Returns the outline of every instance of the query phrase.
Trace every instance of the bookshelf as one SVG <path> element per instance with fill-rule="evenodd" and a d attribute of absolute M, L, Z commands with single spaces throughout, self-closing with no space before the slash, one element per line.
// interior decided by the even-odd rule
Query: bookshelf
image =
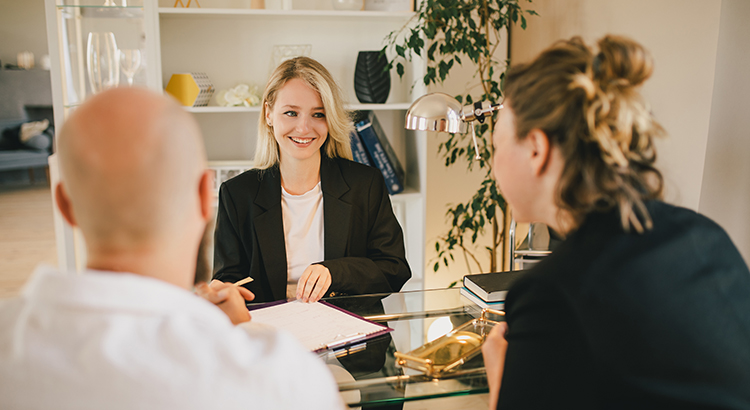
<path fill-rule="evenodd" d="M 412 101 L 425 93 L 425 89 L 413 80 L 424 75 L 424 61 L 416 60 L 408 64 L 404 80 L 392 72 L 391 91 L 385 104 L 359 104 L 354 93 L 353 78 L 358 51 L 382 49 L 387 34 L 409 24 L 412 12 L 342 11 L 327 9 L 319 2 L 295 2 L 295 6 L 310 6 L 311 10 L 258 10 L 245 7 L 249 2 L 238 0 L 217 0 L 208 8 L 173 8 L 173 0 L 128 0 L 128 7 L 102 8 L 103 0 L 46 0 L 48 32 L 53 69 L 53 88 L 60 97 L 55 103 L 56 122 L 58 126 L 89 91 L 85 89 L 85 68 L 81 65 L 72 68 L 66 61 L 81 61 L 80 52 L 73 56 L 71 50 L 85 50 L 86 31 L 95 31 L 97 25 L 111 27 L 115 21 L 120 25 L 109 30 L 142 48 L 144 67 L 136 77 L 136 84 L 162 91 L 173 73 L 206 72 L 217 91 L 230 88 L 240 83 L 253 84 L 262 90 L 273 67 L 272 59 L 273 47 L 279 45 L 311 45 L 310 55 L 327 67 L 342 89 L 350 110 L 374 110 L 406 172 L 405 191 L 392 197 L 394 210 L 404 229 L 408 259 L 414 275 L 404 290 L 422 289 L 424 272 L 425 188 L 426 141 L 423 135 L 403 129 L 405 113 Z M 198 121 L 203 133 L 209 162 L 222 170 L 230 169 L 229 164 L 249 165 L 254 154 L 259 107 L 219 107 L 213 97 L 208 107 L 185 107 Z M 68 268 L 82 264 L 69 231 L 57 245 Z M 76 79 L 77 99 L 69 99 L 71 79 Z"/>

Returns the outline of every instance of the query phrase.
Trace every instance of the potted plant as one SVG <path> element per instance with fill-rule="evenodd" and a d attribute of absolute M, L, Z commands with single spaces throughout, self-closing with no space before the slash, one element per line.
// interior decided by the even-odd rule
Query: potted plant
<path fill-rule="evenodd" d="M 502 102 L 503 79 L 510 60 L 498 61 L 493 55 L 502 41 L 508 41 L 500 34 L 520 21 L 520 27 L 525 30 L 527 22 L 524 14 L 537 15 L 533 10 L 523 10 L 518 0 L 424 0 L 420 4 L 412 20 L 401 29 L 388 34 L 383 52 L 390 48 L 396 52 L 388 67 L 395 67 L 400 77 L 404 74 L 403 60 L 410 60 L 415 55 L 425 58 L 427 63 L 426 73 L 422 79 L 425 85 L 440 84 L 447 78 L 453 68 L 464 63 L 471 63 L 476 67 L 475 76 L 480 92 L 473 95 L 470 91 L 454 97 L 465 106 L 477 101 Z M 493 150 L 492 143 L 493 121 L 475 125 L 478 144 L 478 156 L 468 134 L 447 134 L 447 139 L 439 144 L 438 153 L 444 158 L 446 167 L 454 165 L 458 159 L 465 158 L 471 171 L 475 166 L 485 172 L 485 176 L 477 190 L 468 201 L 450 207 L 445 214 L 451 219 L 451 228 L 434 244 L 438 255 L 432 269 L 437 271 L 441 263 L 447 267 L 454 259 L 454 251 L 461 251 L 466 258 L 468 271 L 476 271 L 469 266 L 471 260 L 480 272 L 496 272 L 508 267 L 511 262 L 505 260 L 507 253 L 502 251 L 509 224 L 510 212 L 492 177 Z M 484 250 L 489 253 L 490 266 L 482 266 L 477 255 Z M 489 244 L 478 243 L 480 234 L 491 228 Z"/>

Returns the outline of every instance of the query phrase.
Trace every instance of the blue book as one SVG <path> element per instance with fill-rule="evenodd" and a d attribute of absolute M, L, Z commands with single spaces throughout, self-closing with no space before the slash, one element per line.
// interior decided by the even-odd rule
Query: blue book
<path fill-rule="evenodd" d="M 402 192 L 404 188 L 404 171 L 377 119 L 371 110 L 365 118 L 355 124 L 356 129 L 374 164 L 381 172 L 383 176 L 389 192 L 392 195 Z"/>
<path fill-rule="evenodd" d="M 368 155 L 366 150 L 359 135 L 356 131 L 352 131 L 350 138 L 351 148 L 353 156 L 353 161 L 369 166 L 373 166 Z"/>

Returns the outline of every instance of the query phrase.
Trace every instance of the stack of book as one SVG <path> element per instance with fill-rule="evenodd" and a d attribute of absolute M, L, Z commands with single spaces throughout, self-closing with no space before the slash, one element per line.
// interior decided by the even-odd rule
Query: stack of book
<path fill-rule="evenodd" d="M 503 309 L 506 295 L 511 286 L 525 271 L 511 271 L 509 272 L 503 272 L 479 274 L 467 275 L 463 277 L 463 286 L 460 291 L 463 296 L 482 308 Z"/>
<path fill-rule="evenodd" d="M 378 168 L 382 174 L 389 192 L 392 195 L 402 192 L 404 188 L 404 178 L 405 174 L 402 166 L 391 146 L 377 119 L 372 111 L 360 112 L 359 118 L 355 120 L 355 130 L 351 135 L 351 143 L 352 153 L 355 161 L 370 166 Z"/>

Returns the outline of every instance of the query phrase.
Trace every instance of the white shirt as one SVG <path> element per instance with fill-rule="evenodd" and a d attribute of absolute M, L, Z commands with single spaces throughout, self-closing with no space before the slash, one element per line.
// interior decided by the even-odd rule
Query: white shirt
<path fill-rule="evenodd" d="M 323 208 L 323 195 L 320 181 L 314 188 L 301 195 L 290 195 L 282 186 L 282 196 L 281 201 L 285 243 L 286 249 L 288 282 L 290 286 L 294 287 L 308 266 L 316 262 L 324 261 L 324 231 Z"/>
<path fill-rule="evenodd" d="M 341 408 L 342 404 L 334 381 L 322 361 L 286 334 L 256 325 L 233 326 L 221 309 L 185 290 L 158 280 L 133 274 L 89 271 L 81 275 L 62 274 L 54 268 L 42 266 L 35 271 L 19 298 L 0 301 L 0 408 L 5 409 L 260 409 Z"/>

